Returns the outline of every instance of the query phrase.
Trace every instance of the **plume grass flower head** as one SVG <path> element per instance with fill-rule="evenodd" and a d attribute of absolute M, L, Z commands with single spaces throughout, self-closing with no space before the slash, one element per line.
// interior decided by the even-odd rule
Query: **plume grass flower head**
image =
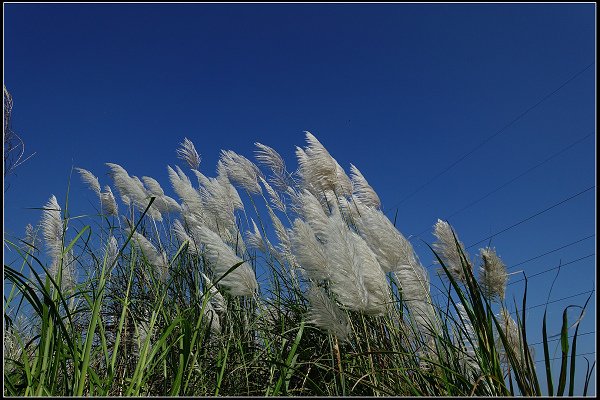
<path fill-rule="evenodd" d="M 506 267 L 498 255 L 496 254 L 496 250 L 492 248 L 487 247 L 480 249 L 480 253 L 482 260 L 482 264 L 479 271 L 480 273 L 480 282 L 482 286 L 483 292 L 486 297 L 491 300 L 496 298 L 500 301 L 504 300 L 506 287 L 508 278 Z"/>
<path fill-rule="evenodd" d="M 458 238 L 454 231 L 448 222 L 438 219 L 434 227 L 434 231 L 437 241 L 433 243 L 433 247 L 443 261 L 446 267 L 455 279 L 466 284 L 467 280 L 463 267 L 464 262 L 469 270 L 473 268 L 468 259 L 468 255 L 463 244 Z"/>
<path fill-rule="evenodd" d="M 80 175 L 82 179 L 90 188 L 100 196 L 101 188 L 98 178 L 95 176 L 89 171 L 85 169 L 81 168 L 75 168 L 75 169 Z"/>
<path fill-rule="evenodd" d="M 262 192 L 259 180 L 261 173 L 256 165 L 246 158 L 230 150 L 222 150 L 220 159 L 230 181 L 239 185 L 251 193 L 258 194 Z"/>
<path fill-rule="evenodd" d="M 185 137 L 184 140 L 180 145 L 176 152 L 178 157 L 179 158 L 187 163 L 191 169 L 198 169 L 201 161 L 201 155 L 197 152 L 195 147 L 192 141 Z"/>
<path fill-rule="evenodd" d="M 308 322 L 330 332 L 341 340 L 347 340 L 350 333 L 350 322 L 346 313 L 340 309 L 334 301 L 321 289 L 312 285 L 307 293 L 307 297 L 311 306 L 308 313 Z"/>
<path fill-rule="evenodd" d="M 41 224 L 44 240 L 49 255 L 55 262 L 60 257 L 62 250 L 64 228 L 61 213 L 61 208 L 58 203 L 56 198 L 53 194 L 46 204 L 44 208 Z"/>

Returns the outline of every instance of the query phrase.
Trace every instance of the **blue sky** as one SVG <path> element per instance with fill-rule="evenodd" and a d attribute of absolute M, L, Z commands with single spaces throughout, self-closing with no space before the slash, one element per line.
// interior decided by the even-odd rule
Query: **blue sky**
<path fill-rule="evenodd" d="M 595 65 L 583 70 L 595 61 L 595 4 L 581 4 L 15 4 L 4 4 L 4 82 L 14 98 L 13 127 L 24 139 L 28 151 L 37 153 L 10 177 L 4 203 L 4 234 L 22 236 L 26 223 L 38 223 L 41 211 L 27 208 L 43 206 L 52 193 L 64 204 L 71 167 L 83 167 L 95 173 L 103 185 L 110 183 L 104 162 L 121 163 L 131 174 L 152 176 L 169 189 L 166 165 L 177 164 L 175 150 L 184 137 L 192 139 L 202 156 L 201 171 L 213 177 L 220 149 L 230 149 L 251 158 L 257 141 L 277 149 L 295 169 L 294 148 L 304 145 L 304 130 L 312 132 L 345 169 L 354 163 L 378 193 L 390 218 L 397 212 L 397 227 L 412 241 L 424 265 L 430 265 L 433 257 L 421 240 L 432 243 L 431 228 L 438 218 L 448 218 L 465 244 L 470 245 L 595 185 Z M 595 234 L 595 188 L 493 238 L 491 243 L 509 266 Z M 563 268 L 551 296 L 551 301 L 594 289 L 595 281 L 595 236 L 517 267 L 530 275 L 587 256 Z M 73 212 L 90 213 L 95 196 L 74 176 L 69 199 Z M 554 275 L 546 272 L 529 280 L 528 305 L 543 304 Z M 568 304 L 584 304 L 585 294 L 549 305 L 549 317 L 557 334 L 561 311 Z M 595 295 L 579 333 L 595 331 Z M 594 333 L 579 338 L 578 353 L 596 352 Z M 453 214 L 557 153 L 553 158 L 458 214 Z M 541 326 L 542 306 L 528 311 L 532 327 Z M 562 87 L 483 145 L 481 144 L 558 88 Z M 522 282 L 508 287 L 520 303 Z M 535 328 L 529 341 L 538 342 L 540 330 Z M 469 249 L 473 256 L 483 243 Z"/>

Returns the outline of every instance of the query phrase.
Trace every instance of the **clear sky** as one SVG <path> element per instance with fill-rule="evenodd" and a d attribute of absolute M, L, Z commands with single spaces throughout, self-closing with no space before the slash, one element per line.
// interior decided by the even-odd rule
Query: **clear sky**
<path fill-rule="evenodd" d="M 63 205 L 72 166 L 87 168 L 99 177 L 102 185 L 109 184 L 105 162 L 117 162 L 134 175 L 155 177 L 173 198 L 165 165 L 177 163 L 175 150 L 185 136 L 191 139 L 202 156 L 201 172 L 213 177 L 220 149 L 230 149 L 251 158 L 257 141 L 277 149 L 295 169 L 294 148 L 304 145 L 304 130 L 312 132 L 347 171 L 353 162 L 378 193 L 391 220 L 397 211 L 397 228 L 411 240 L 425 267 L 431 264 L 433 256 L 421 240 L 432 243 L 431 228 L 438 218 L 448 219 L 467 247 L 596 185 L 595 159 L 595 3 L 571 4 L 4 4 L 4 83 L 14 97 L 13 129 L 23 137 L 28 153 L 37 153 L 10 177 L 4 203 L 4 234 L 22 237 L 26 223 L 38 223 L 41 211 L 27 208 L 43 206 L 53 193 Z M 584 304 L 586 292 L 595 288 L 595 187 L 493 238 L 491 242 L 508 266 L 536 258 L 514 268 L 530 275 L 564 264 L 550 299 L 551 334 L 558 333 L 562 309 L 569 304 Z M 580 330 L 578 352 L 595 361 L 596 292 Z M 96 199 L 74 174 L 70 197 L 72 212 L 89 213 Z M 544 304 L 554 273 L 545 273 L 529 279 L 528 305 Z M 528 310 L 532 343 L 540 341 L 542 306 Z M 509 286 L 508 299 L 515 295 L 520 305 L 523 282 Z M 468 249 L 473 256 L 484 242 Z M 578 368 L 585 368 L 585 360 L 578 356 Z M 541 257 L 536 257 L 574 242 L 578 242 Z M 543 355 L 541 345 L 536 347 L 539 360 Z"/>

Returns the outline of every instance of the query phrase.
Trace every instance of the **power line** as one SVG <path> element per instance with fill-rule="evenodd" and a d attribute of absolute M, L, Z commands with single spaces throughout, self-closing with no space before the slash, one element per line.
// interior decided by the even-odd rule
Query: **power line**
<path fill-rule="evenodd" d="M 496 136 L 503 132 L 522 118 L 531 111 L 558 92 L 560 90 L 575 79 L 582 74 L 593 65 L 595 64 L 595 60 L 584 68 L 571 77 L 554 90 L 546 95 L 540 100 L 520 114 L 503 127 L 484 140 L 449 166 L 437 174 L 401 200 L 396 204 L 388 209 L 392 209 L 397 207 L 444 174 L 479 149 Z"/>
<path fill-rule="evenodd" d="M 467 249 L 493 238 L 494 237 L 511 229 L 546 212 L 579 196 L 596 187 L 595 185 L 592 186 L 581 191 L 549 207 L 526 218 L 512 225 L 497 232 L 492 235 L 485 238 L 466 247 Z"/>
<path fill-rule="evenodd" d="M 568 296 L 558 299 L 550 301 L 540 304 L 533 306 L 528 307 L 524 310 L 526 311 L 544 306 L 548 304 L 550 304 L 558 302 L 582 295 L 587 294 L 593 293 L 596 290 L 594 289 L 582 292 L 572 295 Z M 522 312 L 522 309 L 518 309 L 513 312 L 514 314 Z"/>
<path fill-rule="evenodd" d="M 581 353 L 574 356 L 576 357 L 583 356 L 587 355 L 596 354 L 596 352 L 589 352 L 585 353 Z M 562 359 L 562 355 L 561 357 L 556 357 L 548 360 L 551 361 L 559 359 Z M 546 360 L 542 359 L 540 360 L 535 361 L 535 363 L 543 362 Z"/>
<path fill-rule="evenodd" d="M 558 265 L 560 266 L 550 268 L 534 274 L 533 275 L 527 276 L 527 280 L 532 278 L 549 272 L 553 270 L 561 268 L 567 265 L 575 263 L 595 255 L 595 253 L 591 253 L 593 254 L 590 254 L 563 264 Z M 526 279 L 520 279 L 522 280 L 515 281 L 508 284 L 507 286 L 521 282 L 525 280 Z"/>
<path fill-rule="evenodd" d="M 509 267 L 506 268 L 508 269 L 512 269 L 523 264 L 536 259 L 540 258 L 544 256 L 555 252 L 581 242 L 590 238 L 595 237 L 595 234 L 592 234 L 576 241 L 572 242 L 568 244 L 554 249 L 546 252 L 544 253 L 520 262 L 513 265 Z"/>
<path fill-rule="evenodd" d="M 584 336 L 595 333 L 595 330 L 593 330 L 588 332 L 582 333 L 578 333 L 578 337 Z M 557 339 L 552 339 L 548 340 L 548 342 L 552 342 L 557 341 L 562 339 L 560 338 L 555 338 Z M 530 344 L 531 346 L 543 344 L 543 340 L 542 342 L 538 342 L 536 343 Z M 574 337 L 574 335 L 572 335 L 568 337 L 570 339 Z"/>
<path fill-rule="evenodd" d="M 582 142 L 593 134 L 592 132 L 578 139 L 574 142 L 561 149 L 557 152 L 548 157 L 542 161 L 522 172 L 478 199 L 470 203 L 458 210 L 449 215 L 446 219 L 448 219 L 462 212 L 471 207 L 519 179 L 544 164 Z M 427 232 L 431 228 L 427 228 L 414 236 L 420 237 L 423 233 Z"/>

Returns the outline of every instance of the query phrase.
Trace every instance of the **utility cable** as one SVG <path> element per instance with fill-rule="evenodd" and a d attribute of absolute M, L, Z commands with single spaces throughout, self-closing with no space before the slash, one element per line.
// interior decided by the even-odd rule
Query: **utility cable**
<path fill-rule="evenodd" d="M 397 207 L 413 196 L 441 176 L 447 172 L 459 163 L 478 150 L 495 137 L 502 133 L 521 119 L 531 111 L 540 105 L 559 91 L 582 74 L 588 69 L 595 64 L 595 60 L 584 68 L 572 76 L 551 92 L 546 95 L 540 100 L 528 108 L 503 127 L 490 136 L 485 139 L 471 150 L 440 172 L 438 173 L 401 200 L 393 206 L 387 209 L 389 210 Z"/>

